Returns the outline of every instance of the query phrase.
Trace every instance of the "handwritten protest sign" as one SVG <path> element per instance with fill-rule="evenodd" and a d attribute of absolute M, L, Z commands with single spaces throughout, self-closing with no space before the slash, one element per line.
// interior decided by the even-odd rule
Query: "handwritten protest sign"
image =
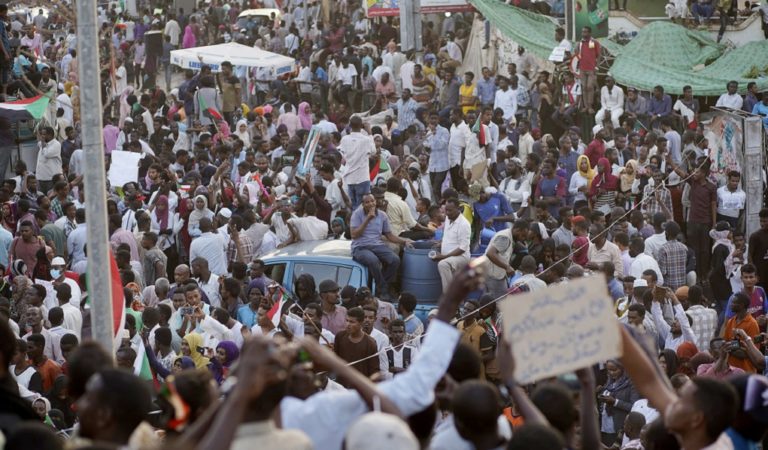
<path fill-rule="evenodd" d="M 123 186 L 125 183 L 138 181 L 139 161 L 142 157 L 142 153 L 137 153 L 125 151 L 112 151 L 111 158 L 110 169 L 108 175 L 108 179 L 112 187 Z"/>
<path fill-rule="evenodd" d="M 510 295 L 499 303 L 503 318 L 505 338 L 511 343 L 516 361 L 515 379 L 520 383 L 527 383 L 569 372 L 621 355 L 621 344 L 618 326 L 604 279 L 592 277 L 580 279 L 522 295 Z"/>

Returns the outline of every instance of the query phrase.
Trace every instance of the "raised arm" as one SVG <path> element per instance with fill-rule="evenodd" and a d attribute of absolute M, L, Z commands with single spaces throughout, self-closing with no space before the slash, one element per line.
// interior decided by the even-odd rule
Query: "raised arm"
<path fill-rule="evenodd" d="M 618 325 L 622 336 L 622 343 L 623 353 L 622 362 L 629 377 L 641 396 L 646 397 L 651 405 L 664 416 L 668 406 L 677 401 L 677 397 L 673 390 L 662 380 L 645 353 L 642 350 L 640 346 L 622 325 Z"/>

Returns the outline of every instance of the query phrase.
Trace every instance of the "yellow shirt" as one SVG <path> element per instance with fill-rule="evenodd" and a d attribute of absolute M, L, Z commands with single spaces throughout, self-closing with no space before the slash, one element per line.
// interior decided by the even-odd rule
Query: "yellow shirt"
<path fill-rule="evenodd" d="M 459 103 L 465 105 L 469 102 L 470 106 L 462 106 L 462 112 L 465 114 L 471 110 L 476 109 L 475 103 L 477 99 L 476 84 L 474 83 L 468 86 L 464 83 L 461 83 L 459 95 L 460 93 Z"/>

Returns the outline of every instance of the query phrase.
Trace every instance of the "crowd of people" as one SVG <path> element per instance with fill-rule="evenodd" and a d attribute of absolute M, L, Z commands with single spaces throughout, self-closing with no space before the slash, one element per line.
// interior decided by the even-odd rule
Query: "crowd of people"
<path fill-rule="evenodd" d="M 746 195 L 738 168 L 721 169 L 699 119 L 705 108 L 689 86 L 675 100 L 659 85 L 649 95 L 601 74 L 602 48 L 586 26 L 573 44 L 559 28 L 551 44 L 563 48 L 567 61 L 553 70 L 519 46 L 513 61 L 475 74 L 461 69 L 474 14 L 455 14 L 424 23 L 424 56 L 399 51 L 397 21 L 367 18 L 359 1 L 333 2 L 328 12 L 315 0 L 213 2 L 187 12 L 129 0 L 99 8 L 106 170 L 119 151 L 141 154 L 137 180 L 106 188 L 110 242 L 122 285 L 125 313 L 112 350 L 93 342 L 88 277 L 88 257 L 81 133 L 75 19 L 65 4 L 30 16 L 12 15 L 0 4 L 0 82 L 6 98 L 49 97 L 49 111 L 36 127 L 39 151 L 35 168 L 18 159 L 0 188 L 0 444 L 8 449 L 111 448 L 191 448 L 380 449 L 754 449 L 768 432 L 768 359 L 765 355 L 768 269 L 768 208 L 760 211 L 760 230 L 745 236 Z M 506 342 L 498 302 L 506 296 L 536 291 L 586 276 L 605 284 L 621 330 L 623 357 L 522 387 L 515 380 L 514 342 Z M 302 273 L 288 283 L 266 263 L 269 253 L 305 242 L 340 240 L 372 279 L 356 287 Z M 238 42 L 296 58 L 295 71 L 281 76 L 223 61 L 218 72 L 202 62 L 199 72 L 173 68 L 170 51 L 224 42 Z M 443 295 L 425 318 L 417 314 L 418 294 L 402 289 L 401 257 L 416 241 L 431 246 Z M 768 116 L 768 97 L 751 82 L 744 97 L 734 80 L 715 106 Z M 241 10 L 279 7 L 280 14 L 238 21 Z M 567 71 L 568 57 L 579 55 L 579 73 Z M 162 35 L 161 47 L 153 48 L 151 34 Z"/>

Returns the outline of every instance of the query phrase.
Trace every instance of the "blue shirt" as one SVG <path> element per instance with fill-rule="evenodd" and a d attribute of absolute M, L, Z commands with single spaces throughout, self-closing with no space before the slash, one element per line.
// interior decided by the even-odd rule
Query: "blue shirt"
<path fill-rule="evenodd" d="M 491 195 L 489 199 L 484 203 L 479 201 L 474 204 L 475 216 L 480 218 L 483 224 L 492 218 L 497 216 L 510 215 L 513 213 L 507 200 L 500 194 L 496 193 Z M 496 231 L 501 231 L 508 228 L 508 222 L 494 221 L 493 224 L 493 229 Z"/>
<path fill-rule="evenodd" d="M 571 150 L 568 154 L 564 156 L 561 154 L 558 158 L 557 164 L 561 168 L 565 170 L 565 176 L 562 177 L 569 182 L 572 176 L 577 170 L 577 162 L 579 155 L 576 151 Z"/>
<path fill-rule="evenodd" d="M 663 117 L 669 115 L 671 112 L 672 105 L 670 96 L 664 93 L 661 100 L 657 100 L 655 96 L 651 96 L 650 101 L 649 110 L 649 114 L 656 115 Z"/>
<path fill-rule="evenodd" d="M 403 131 L 416 121 L 416 112 L 419 106 L 419 105 L 413 98 L 409 98 L 407 101 L 403 102 L 402 98 L 396 102 L 398 129 Z"/>
<path fill-rule="evenodd" d="M 354 249 L 361 247 L 384 245 L 381 236 L 391 232 L 389 221 L 387 215 L 383 212 L 377 209 L 377 214 L 375 218 L 368 223 L 360 237 L 356 239 L 352 238 L 351 248 Z M 362 204 L 353 213 L 350 219 L 350 227 L 353 229 L 360 227 L 365 220 L 366 216 Z"/>
<path fill-rule="evenodd" d="M 481 104 L 493 104 L 495 99 L 496 86 L 495 82 L 495 78 L 491 77 L 486 81 L 482 76 L 476 83 L 476 90 Z"/>
<path fill-rule="evenodd" d="M 758 443 L 750 440 L 743 436 L 730 426 L 725 432 L 732 441 L 734 450 L 758 450 Z"/>
<path fill-rule="evenodd" d="M 427 135 L 423 143 L 424 146 L 430 148 L 428 168 L 428 172 L 443 172 L 450 169 L 449 156 L 449 150 L 450 132 L 439 124 L 433 134 L 429 129 Z"/>
<path fill-rule="evenodd" d="M 752 114 L 760 115 L 763 116 L 763 123 L 765 128 L 768 129 L 768 106 L 763 102 L 759 102 L 753 107 Z"/>
<path fill-rule="evenodd" d="M 11 245 L 14 238 L 12 234 L 4 228 L 0 226 L 0 262 L 5 268 L 9 267 L 9 262 L 8 257 Z"/>
<path fill-rule="evenodd" d="M 257 312 L 252 310 L 249 305 L 244 305 L 238 309 L 237 314 L 237 320 L 245 326 L 251 328 L 256 324 Z"/>
<path fill-rule="evenodd" d="M 323 83 L 327 83 L 328 79 L 326 71 L 323 68 L 319 67 L 315 70 L 314 77 L 314 81 L 320 82 Z"/>

